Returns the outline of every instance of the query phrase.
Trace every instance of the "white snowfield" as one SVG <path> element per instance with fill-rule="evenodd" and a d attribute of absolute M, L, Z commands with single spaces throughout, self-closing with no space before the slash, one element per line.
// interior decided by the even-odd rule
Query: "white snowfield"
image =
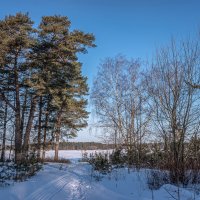
<path fill-rule="evenodd" d="M 170 185 L 164 185 L 158 190 L 150 191 L 146 183 L 146 171 L 144 170 L 139 171 L 134 170 L 129 173 L 127 169 L 122 169 L 114 170 L 111 174 L 103 176 L 103 177 L 99 182 L 92 177 L 91 165 L 76 161 L 81 158 L 83 152 L 79 151 L 60 151 L 59 156 L 63 158 L 67 158 L 72 160 L 72 164 L 47 163 L 44 167 L 37 175 L 24 182 L 15 183 L 9 186 L 0 188 L 0 199 L 3 200 L 164 200 L 177 199 L 178 191 L 177 187 Z M 188 189 L 180 188 L 180 200 L 200 200 L 200 196 Z M 49 157 L 53 156 L 53 150 L 46 153 Z"/>
<path fill-rule="evenodd" d="M 110 153 L 114 150 L 111 149 L 109 150 L 86 150 L 88 151 L 81 150 L 83 151 L 79 150 L 59 150 L 59 158 L 64 159 L 69 159 L 73 161 L 75 160 L 79 160 L 81 159 L 83 154 L 84 154 L 86 151 L 88 155 L 91 153 L 96 153 L 94 152 L 100 153 L 98 152 L 106 153 Z M 47 157 L 53 158 L 54 156 L 54 150 L 50 150 L 46 152 L 46 157 L 49 158 Z"/>

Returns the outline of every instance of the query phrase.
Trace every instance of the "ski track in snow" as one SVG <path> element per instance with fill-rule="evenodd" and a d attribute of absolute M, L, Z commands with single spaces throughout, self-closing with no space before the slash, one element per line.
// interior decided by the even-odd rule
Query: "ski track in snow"
<path fill-rule="evenodd" d="M 67 199 L 68 200 L 72 200 L 76 199 L 83 200 L 86 198 L 85 195 L 90 188 L 91 190 L 90 182 L 86 180 L 82 180 L 85 178 L 83 176 L 77 173 L 70 170 L 69 171 L 65 171 L 64 170 L 65 174 L 54 180 L 46 184 L 32 193 L 27 197 L 26 196 L 25 200 L 56 200 L 59 198 L 56 198 L 59 193 L 59 196 L 62 191 L 63 198 Z M 52 166 L 48 165 L 50 166 L 48 167 L 54 167 Z"/>

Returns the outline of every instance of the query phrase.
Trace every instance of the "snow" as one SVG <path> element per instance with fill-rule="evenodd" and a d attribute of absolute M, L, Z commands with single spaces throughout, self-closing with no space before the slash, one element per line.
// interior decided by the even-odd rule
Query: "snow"
<path fill-rule="evenodd" d="M 43 170 L 39 171 L 35 176 L 24 182 L 18 182 L 6 187 L 0 187 L 0 200 L 73 200 L 144 200 L 160 200 L 177 199 L 178 191 L 178 187 L 168 184 L 164 185 L 158 190 L 152 191 L 148 189 L 146 177 L 147 177 L 147 170 L 144 169 L 139 171 L 133 170 L 128 171 L 126 168 L 118 169 L 113 170 L 109 175 L 101 175 L 97 172 L 93 172 L 90 165 L 83 162 L 78 162 L 82 155 L 83 151 L 60 151 L 59 156 L 63 158 L 67 158 L 74 161 L 70 164 L 49 163 L 44 165 Z M 194 200 L 194 194 L 191 189 L 179 188 L 180 198 L 182 200 Z M 53 157 L 53 151 L 47 152 L 48 157 Z M 195 200 L 200 200 L 200 195 L 195 195 Z M 101 181 L 98 181 L 91 175 L 95 175 Z M 95 151 L 90 151 L 87 153 L 91 153 Z"/>
<path fill-rule="evenodd" d="M 76 161 L 81 159 L 83 154 L 87 152 L 88 155 L 92 153 L 96 153 L 94 152 L 100 153 L 98 152 L 106 153 L 110 153 L 114 150 L 110 149 L 108 150 L 86 150 L 88 151 L 82 150 L 59 150 L 59 158 L 64 159 L 76 160 Z M 54 156 L 54 150 L 50 150 L 46 152 L 46 158 L 53 158 Z"/>

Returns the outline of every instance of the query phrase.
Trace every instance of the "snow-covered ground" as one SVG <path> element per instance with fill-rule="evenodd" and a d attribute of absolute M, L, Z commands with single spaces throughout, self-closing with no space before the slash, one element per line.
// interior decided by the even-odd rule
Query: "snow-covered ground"
<path fill-rule="evenodd" d="M 59 150 L 59 158 L 64 159 L 70 159 L 72 161 L 76 161 L 81 159 L 83 154 L 86 153 L 89 155 L 91 153 L 97 152 L 98 154 L 99 152 L 106 153 L 110 153 L 114 150 L 86 150 L 88 151 L 82 150 Z M 46 158 L 53 158 L 54 154 L 54 150 L 50 150 L 46 152 Z"/>
<path fill-rule="evenodd" d="M 178 193 L 177 187 L 170 185 L 164 185 L 158 190 L 152 191 L 148 189 L 146 178 L 146 170 L 137 171 L 132 169 L 129 174 L 127 169 L 121 169 L 115 170 L 110 174 L 99 177 L 100 181 L 95 180 L 92 174 L 91 166 L 86 163 L 78 162 L 81 157 L 83 152 L 79 151 L 60 151 L 60 157 L 73 160 L 72 164 L 67 164 L 49 163 L 45 165 L 41 171 L 37 173 L 37 175 L 24 182 L 15 183 L 9 186 L 0 188 L 0 199 L 3 200 L 153 200 L 160 200 L 177 199 Z M 200 196 L 188 189 L 180 188 L 180 200 L 200 200 Z M 50 157 L 54 155 L 52 151 L 46 153 Z"/>

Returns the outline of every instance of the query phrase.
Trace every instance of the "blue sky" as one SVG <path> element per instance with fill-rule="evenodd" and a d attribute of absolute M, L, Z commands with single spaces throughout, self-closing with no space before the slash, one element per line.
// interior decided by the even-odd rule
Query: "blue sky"
<path fill-rule="evenodd" d="M 200 29 L 200 0 L 0 0 L 0 19 L 4 18 L 5 15 L 14 14 L 19 11 L 24 12 L 28 12 L 33 21 L 38 24 L 42 16 L 47 15 L 63 15 L 68 16 L 72 24 L 72 29 L 79 29 L 85 32 L 90 32 L 94 34 L 96 38 L 96 48 L 88 50 L 88 54 L 80 56 L 80 60 L 83 64 L 83 74 L 88 76 L 88 83 L 91 87 L 93 78 L 97 71 L 97 67 L 101 59 L 107 57 L 114 56 L 120 53 L 129 57 L 146 59 L 151 57 L 155 48 L 161 45 L 165 45 L 169 41 L 171 36 L 178 38 L 184 38 L 196 34 Z M 89 140 L 90 141 L 95 139 L 94 135 L 87 135 L 88 130 L 83 130 L 76 140 L 83 141 Z"/>

